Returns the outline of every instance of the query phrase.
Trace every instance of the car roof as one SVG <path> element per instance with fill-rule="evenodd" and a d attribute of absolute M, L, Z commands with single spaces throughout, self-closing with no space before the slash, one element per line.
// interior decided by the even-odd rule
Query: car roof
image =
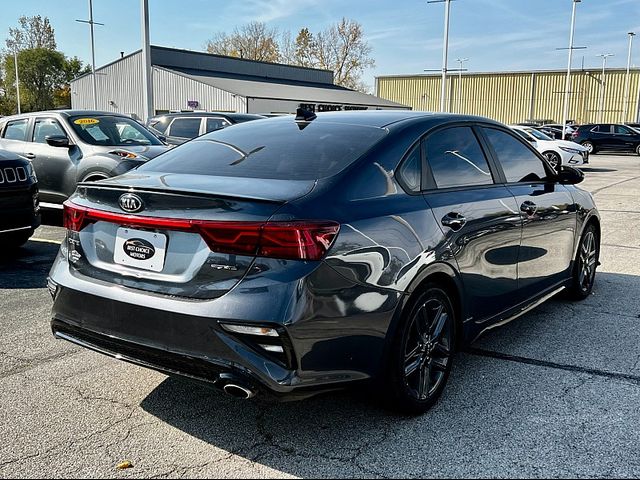
<path fill-rule="evenodd" d="M 199 117 L 216 116 L 222 116 L 230 118 L 256 118 L 254 119 L 267 118 L 265 116 L 257 114 L 242 113 L 232 112 L 169 112 L 171 113 L 158 114 L 151 117 L 155 119 L 165 117 L 182 117 L 195 116 Z"/>
<path fill-rule="evenodd" d="M 484 117 L 468 115 L 433 112 L 401 110 L 361 110 L 357 111 L 319 112 L 313 122 L 332 123 L 337 123 L 384 128 L 400 126 L 405 126 L 411 124 L 423 124 L 426 126 L 457 122 L 476 122 L 489 123 L 497 125 L 503 125 L 498 122 Z M 285 116 L 275 117 L 263 120 L 273 122 L 287 122 L 294 121 L 294 117 L 290 114 Z"/>
<path fill-rule="evenodd" d="M 60 115 L 66 117 L 70 117 L 80 115 L 91 116 L 106 115 L 123 117 L 132 119 L 129 115 L 127 115 L 115 112 L 92 110 L 81 110 L 64 109 L 62 110 L 50 110 L 24 113 L 20 114 L 16 114 L 2 118 L 3 121 L 10 120 L 17 118 L 21 118 L 48 115 Z"/>

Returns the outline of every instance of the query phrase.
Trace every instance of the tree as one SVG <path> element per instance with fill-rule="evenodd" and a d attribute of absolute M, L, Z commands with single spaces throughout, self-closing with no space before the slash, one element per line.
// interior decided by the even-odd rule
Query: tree
<path fill-rule="evenodd" d="M 274 62 L 279 61 L 278 29 L 272 28 L 268 28 L 265 23 L 259 22 L 251 22 L 249 24 L 235 28 L 231 35 L 224 33 L 218 33 L 207 42 L 206 48 L 209 53 L 231 56 L 261 61 Z"/>
<path fill-rule="evenodd" d="M 55 39 L 55 33 L 53 28 L 50 23 L 48 18 L 38 15 L 33 17 L 21 16 L 18 21 L 19 28 L 9 28 L 9 37 L 5 41 L 7 49 L 11 51 L 20 50 L 41 48 L 51 50 L 56 50 L 57 46 Z"/>
<path fill-rule="evenodd" d="M 357 22 L 344 18 L 339 22 L 314 36 L 302 35 L 302 30 L 298 36 L 301 40 L 299 45 L 302 53 L 313 57 L 317 67 L 334 71 L 334 83 L 352 89 L 364 90 L 368 87 L 360 80 L 364 70 L 375 66 L 375 61 L 370 56 L 372 50 L 368 43 L 365 39 L 361 25 Z"/>
<path fill-rule="evenodd" d="M 78 57 L 73 57 L 71 58 L 65 58 L 63 66 L 63 81 L 64 83 L 57 88 L 54 93 L 54 102 L 57 107 L 71 107 L 71 95 L 70 84 L 72 80 L 84 74 L 91 72 L 91 66 L 82 62 Z"/>
<path fill-rule="evenodd" d="M 21 100 L 24 111 L 34 111 L 51 109 L 55 107 L 54 91 L 61 88 L 65 84 L 64 77 L 65 58 L 62 53 L 45 48 L 21 50 L 18 54 L 18 66 L 20 74 Z M 5 80 L 5 85 L 15 85 L 15 71 L 13 65 L 13 55 L 7 55 L 4 62 Z M 15 89 L 11 94 L 15 102 Z"/>

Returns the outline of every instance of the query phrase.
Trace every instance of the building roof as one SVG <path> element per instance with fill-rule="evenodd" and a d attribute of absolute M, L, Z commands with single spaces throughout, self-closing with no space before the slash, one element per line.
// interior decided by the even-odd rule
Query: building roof
<path fill-rule="evenodd" d="M 164 68 L 166 70 L 184 76 L 198 82 L 247 98 L 288 100 L 347 105 L 359 105 L 375 107 L 397 108 L 404 109 L 408 108 L 407 106 L 371 95 L 333 85 L 314 84 L 315 86 L 294 84 L 287 82 L 268 82 L 229 77 L 223 77 L 204 71 L 184 70 Z"/>
<path fill-rule="evenodd" d="M 476 72 L 452 72 L 448 74 L 451 76 L 457 76 L 460 74 L 463 76 L 477 76 L 526 74 L 528 75 L 535 74 L 551 73 L 566 74 L 567 69 L 540 69 L 536 70 L 525 70 L 503 71 L 488 71 L 484 72 L 480 71 Z M 442 73 L 410 73 L 406 74 L 395 74 L 375 76 L 376 79 L 397 78 L 433 77 L 441 77 Z M 602 67 L 597 67 L 572 68 L 572 74 L 575 74 L 583 72 L 599 72 Z M 626 68 L 618 67 L 613 67 L 605 69 L 608 72 L 622 71 L 626 72 Z M 631 72 L 640 72 L 640 67 L 631 67 Z"/>

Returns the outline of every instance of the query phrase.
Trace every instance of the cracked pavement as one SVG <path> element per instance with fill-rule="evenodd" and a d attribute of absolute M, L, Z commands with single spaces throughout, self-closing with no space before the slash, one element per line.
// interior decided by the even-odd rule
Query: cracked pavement
<path fill-rule="evenodd" d="M 640 477 L 640 221 L 640 159 L 636 156 L 594 155 L 582 186 L 595 194 L 603 219 L 603 248 L 594 295 L 581 304 L 557 298 L 484 337 L 458 356 L 444 397 L 429 414 L 416 418 L 397 416 L 379 407 L 369 391 L 336 393 L 298 402 L 279 404 L 232 400 L 205 386 L 126 364 L 51 338 L 49 326 L 50 297 L 46 288 L 46 275 L 64 233 L 55 214 L 46 216 L 47 223 L 17 256 L 0 260 L 0 477 L 73 477 L 132 478 L 228 477 L 239 478 L 302 477 L 416 478 L 435 477 Z M 134 468 L 118 471 L 115 467 L 122 460 L 130 460 Z"/>

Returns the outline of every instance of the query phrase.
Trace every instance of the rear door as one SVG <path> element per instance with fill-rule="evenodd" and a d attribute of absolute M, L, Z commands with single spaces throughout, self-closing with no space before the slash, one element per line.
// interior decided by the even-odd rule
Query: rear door
<path fill-rule="evenodd" d="M 552 171 L 539 155 L 518 138 L 510 133 L 498 128 L 483 127 L 482 130 L 502 171 L 508 190 L 515 196 L 523 226 L 518 259 L 518 286 L 520 299 L 525 300 L 569 277 L 577 221 L 575 205 L 572 196 L 566 187 L 555 183 Z"/>
<path fill-rule="evenodd" d="M 0 148 L 11 152 L 20 155 L 24 154 L 25 143 L 27 136 L 29 124 L 29 118 L 22 118 L 24 119 L 19 119 L 8 121 L 1 132 Z"/>
<path fill-rule="evenodd" d="M 423 143 L 423 147 L 427 165 L 428 189 L 423 195 L 441 227 L 459 269 L 464 286 L 469 311 L 477 322 L 498 314 L 513 305 L 517 289 L 517 259 L 521 233 L 520 217 L 514 197 L 506 187 L 496 182 L 495 173 L 473 127 L 462 125 L 439 130 L 427 136 Z"/>

